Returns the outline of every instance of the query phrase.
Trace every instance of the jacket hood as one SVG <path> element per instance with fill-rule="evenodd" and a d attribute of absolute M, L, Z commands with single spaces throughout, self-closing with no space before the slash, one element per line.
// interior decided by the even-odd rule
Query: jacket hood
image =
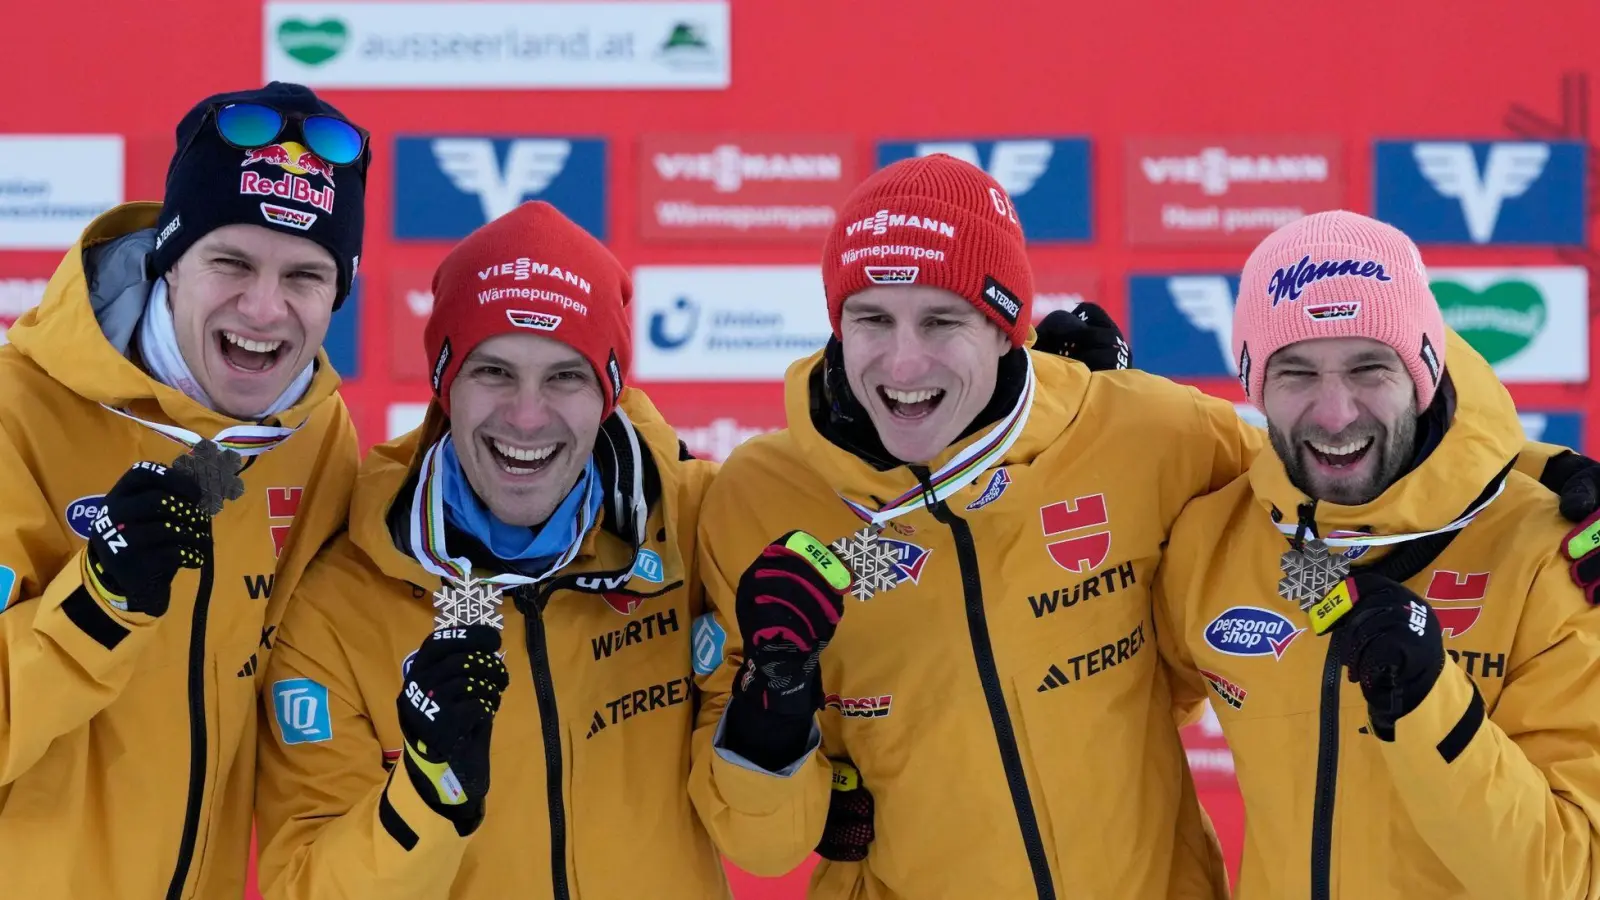
<path fill-rule="evenodd" d="M 1446 329 L 1446 375 L 1454 391 L 1455 410 L 1438 445 L 1421 463 L 1388 487 L 1380 496 L 1365 504 L 1350 507 L 1319 500 L 1314 508 L 1318 534 L 1325 536 L 1334 530 L 1355 530 L 1381 534 L 1402 534 L 1436 530 L 1450 523 L 1468 509 L 1514 460 L 1525 440 L 1512 398 L 1486 360 L 1453 330 Z M 1290 482 L 1282 459 L 1268 448 L 1257 456 L 1247 475 L 1258 503 L 1281 514 L 1283 522 L 1295 523 L 1298 508 L 1311 500 Z"/>
<path fill-rule="evenodd" d="M 919 486 L 908 465 L 882 470 L 835 444 L 818 430 L 810 417 L 812 372 L 824 362 L 823 350 L 792 363 L 785 375 L 785 407 L 787 426 L 801 457 L 834 489 L 859 502 L 871 498 L 887 501 Z M 1076 417 L 1083 404 L 1091 382 L 1091 373 L 1080 364 L 1055 355 L 1029 351 L 1035 380 L 1031 409 L 1024 430 L 996 466 L 1027 466 L 1055 443 Z M 991 427 L 986 427 L 950 446 L 927 465 L 933 471 L 990 433 Z"/>
<path fill-rule="evenodd" d="M 648 598 L 681 584 L 686 567 L 669 525 L 676 517 L 678 441 L 674 432 L 644 394 L 632 388 L 624 390 L 615 413 L 602 424 L 594 452 L 607 486 L 601 516 L 583 539 L 575 559 L 550 579 L 564 582 L 561 586 L 599 593 Z M 362 465 L 352 494 L 349 537 L 384 575 L 416 585 L 433 585 L 440 581 L 411 555 L 390 523 L 395 515 L 409 515 L 416 478 L 426 451 L 447 431 L 448 420 L 436 401 L 430 403 L 421 426 L 371 450 Z M 446 547 L 453 556 L 461 556 L 458 548 Z"/>
<path fill-rule="evenodd" d="M 159 382 L 128 358 L 128 349 L 147 302 L 153 282 L 147 275 L 145 261 L 156 245 L 154 226 L 161 208 L 159 203 L 141 202 L 118 206 L 95 218 L 69 251 L 48 283 L 42 302 L 19 318 L 7 333 L 10 343 L 55 380 L 86 400 L 127 409 L 137 415 L 163 419 L 206 436 L 242 422 L 200 405 L 180 391 Z M 300 426 L 320 404 L 334 395 L 340 381 L 323 350 L 318 351 L 313 378 L 301 400 L 273 418 L 287 428 Z"/>

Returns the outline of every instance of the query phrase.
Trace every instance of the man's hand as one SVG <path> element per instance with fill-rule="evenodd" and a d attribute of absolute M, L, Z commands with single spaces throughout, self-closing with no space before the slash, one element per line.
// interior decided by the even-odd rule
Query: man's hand
<path fill-rule="evenodd" d="M 1592 605 L 1600 605 L 1600 463 L 1574 452 L 1568 451 L 1551 458 L 1547 463 L 1539 479 L 1546 488 L 1559 495 L 1561 516 L 1569 521 L 1577 523 L 1563 541 L 1562 552 L 1570 564 L 1570 575 Z"/>
<path fill-rule="evenodd" d="M 1082 363 L 1092 371 L 1131 368 L 1131 350 L 1118 326 L 1105 310 L 1093 302 L 1082 302 L 1072 311 L 1058 310 L 1049 314 L 1035 326 L 1036 336 L 1034 350 L 1068 357 Z"/>
<path fill-rule="evenodd" d="M 1376 573 L 1359 571 L 1346 580 L 1354 607 L 1335 627 L 1335 633 L 1343 635 L 1341 660 L 1347 669 L 1349 680 L 1359 684 L 1367 701 L 1373 732 L 1382 740 L 1393 741 L 1395 722 L 1416 708 L 1428 695 L 1443 669 L 1445 656 L 1441 626 L 1430 605 L 1403 585 Z"/>
<path fill-rule="evenodd" d="M 510 677 L 497 652 L 501 645 L 500 631 L 486 624 L 435 631 L 424 641 L 405 672 L 405 684 L 397 700 L 401 730 L 405 741 L 405 766 L 415 788 L 429 806 L 453 823 L 463 836 L 472 832 L 481 821 L 490 779 L 489 767 L 492 724 Z"/>
<path fill-rule="evenodd" d="M 735 612 L 744 645 L 745 663 L 735 681 L 734 693 L 768 711 L 809 715 L 821 706 L 817 669 L 819 656 L 833 636 L 843 612 L 843 597 L 851 582 L 850 570 L 825 544 L 804 532 L 794 531 L 771 543 L 744 573 L 737 588 Z"/>
<path fill-rule="evenodd" d="M 85 587 L 119 610 L 160 617 L 168 610 L 172 582 L 180 568 L 199 568 L 212 550 L 211 521 L 200 508 L 201 490 L 192 477 L 166 465 L 145 461 L 130 467 L 105 496 L 104 507 L 92 524 L 85 555 Z"/>

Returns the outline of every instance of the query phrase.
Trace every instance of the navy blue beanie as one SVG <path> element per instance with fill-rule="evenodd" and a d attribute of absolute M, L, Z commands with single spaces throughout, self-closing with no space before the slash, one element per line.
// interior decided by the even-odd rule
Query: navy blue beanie
<path fill-rule="evenodd" d="M 157 225 L 157 244 L 148 261 L 151 278 L 165 275 L 190 246 L 216 228 L 233 224 L 253 224 L 314 241 L 328 250 L 339 268 L 335 310 L 344 302 L 357 269 L 362 248 L 365 185 L 370 158 L 370 145 L 352 166 L 331 166 L 313 155 L 301 166 L 300 154 L 308 153 L 295 126 L 287 124 L 278 143 L 251 151 L 233 147 L 222 139 L 209 113 L 229 103 L 258 103 L 286 113 L 320 114 L 349 119 L 304 85 L 271 81 L 265 88 L 213 95 L 200 102 L 183 117 L 176 130 L 177 147 L 167 173 L 162 210 Z"/>

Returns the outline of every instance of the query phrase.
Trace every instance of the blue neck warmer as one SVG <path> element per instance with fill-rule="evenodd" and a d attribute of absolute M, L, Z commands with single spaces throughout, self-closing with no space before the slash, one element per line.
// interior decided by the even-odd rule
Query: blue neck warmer
<path fill-rule="evenodd" d="M 509 525 L 498 520 L 475 493 L 462 470 L 452 439 L 447 437 L 442 447 L 440 467 L 445 517 L 450 524 L 475 538 L 499 560 L 524 562 L 533 567 L 543 567 L 553 563 L 584 536 L 579 530 L 585 518 L 592 522 L 596 520 L 602 503 L 600 480 L 595 464 L 591 458 L 573 488 L 543 525 L 531 527 Z M 587 517 L 579 515 L 586 504 L 590 513 Z"/>

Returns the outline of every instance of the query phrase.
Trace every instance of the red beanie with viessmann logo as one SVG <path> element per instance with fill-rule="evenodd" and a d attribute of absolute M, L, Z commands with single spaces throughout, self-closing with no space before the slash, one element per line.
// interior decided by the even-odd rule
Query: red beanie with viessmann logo
<path fill-rule="evenodd" d="M 897 161 L 868 177 L 847 197 L 826 242 L 821 269 L 834 336 L 839 336 L 842 308 L 847 297 L 876 285 L 928 285 L 948 290 L 964 298 L 1005 332 L 1013 346 L 1022 346 L 1029 334 L 1034 287 L 1023 231 L 1011 200 L 999 183 L 981 169 L 943 153 Z"/>
<path fill-rule="evenodd" d="M 627 308 L 632 298 L 632 279 L 618 260 L 604 245 L 548 203 L 533 200 L 475 230 L 450 251 L 435 273 L 432 285 L 434 304 L 423 335 L 434 393 L 448 415 L 450 388 L 463 362 L 480 342 L 502 334 L 527 333 L 560 341 L 586 357 L 595 371 L 605 396 L 605 417 L 610 415 L 621 392 L 631 361 L 631 333 Z"/>

